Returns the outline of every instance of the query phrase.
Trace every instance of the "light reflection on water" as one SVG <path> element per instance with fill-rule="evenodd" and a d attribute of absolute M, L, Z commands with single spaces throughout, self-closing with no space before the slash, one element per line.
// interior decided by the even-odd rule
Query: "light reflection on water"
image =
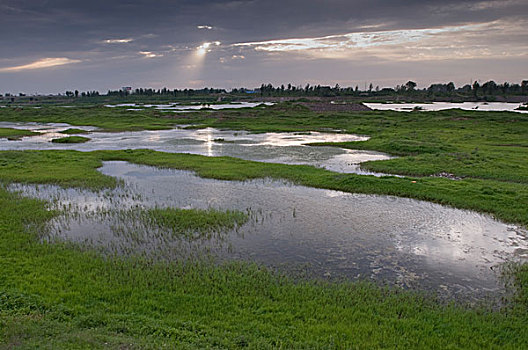
<path fill-rule="evenodd" d="M 363 103 L 368 107 L 375 110 L 385 110 L 404 111 L 408 112 L 417 109 L 424 111 L 435 111 L 451 109 L 455 109 L 485 111 L 507 111 L 523 113 L 528 113 L 528 110 L 518 110 L 517 108 L 526 105 L 521 103 L 493 102 L 464 102 L 460 103 L 442 102 L 433 102 L 431 103 Z"/>
<path fill-rule="evenodd" d="M 59 144 L 49 142 L 55 138 L 65 137 L 59 131 L 66 130 L 72 126 L 65 124 L 49 123 L 45 124 L 29 123 L 14 123 L 0 122 L 0 127 L 18 128 L 41 132 L 41 135 L 23 138 L 19 141 L 10 141 L 6 139 L 0 139 L 0 150 L 53 149 L 66 149 L 83 151 L 133 149 L 151 149 L 159 151 L 175 153 L 189 153 L 210 156 L 229 156 L 249 160 L 274 163 L 311 165 L 338 172 L 377 175 L 384 175 L 361 170 L 360 163 L 365 161 L 391 159 L 387 154 L 371 151 L 351 150 L 334 147 L 323 147 L 305 146 L 309 143 L 324 142 L 364 141 L 369 137 L 348 134 L 312 132 L 306 133 L 271 133 L 253 134 L 243 131 L 221 130 L 210 128 L 196 130 L 180 128 L 169 130 L 126 132 L 114 133 L 94 132 L 87 135 L 91 140 L 81 144 Z M 93 132 L 94 127 L 74 127 Z"/>
<path fill-rule="evenodd" d="M 252 108 L 257 107 L 261 105 L 265 106 L 269 106 L 274 105 L 274 103 L 268 102 L 243 102 L 212 104 L 204 103 L 188 105 L 182 105 L 176 102 L 172 103 L 160 104 L 125 103 L 119 104 L 109 104 L 104 106 L 111 108 L 120 107 L 133 107 L 126 110 L 137 110 L 137 108 L 152 108 L 160 110 L 181 110 L 183 111 L 209 109 L 214 110 L 231 109 L 248 108 Z"/>
<path fill-rule="evenodd" d="M 286 182 L 267 180 L 255 180 L 242 182 L 202 179 L 186 171 L 160 169 L 121 162 L 105 162 L 100 172 L 122 179 L 125 184 L 123 188 L 98 192 L 64 189 L 53 186 L 11 186 L 27 195 L 45 199 L 55 199 L 55 206 L 69 208 L 70 214 L 53 220 L 48 239 L 63 239 L 86 243 L 112 253 L 129 254 L 136 253 L 168 259 L 209 255 L 218 260 L 248 260 L 293 271 L 303 271 L 310 276 L 327 277 L 365 278 L 391 284 L 440 291 L 445 294 L 473 298 L 501 290 L 495 267 L 506 261 L 527 261 L 527 231 L 511 225 L 506 225 L 487 216 L 421 201 L 395 197 L 354 194 L 293 185 Z M 240 210 L 250 214 L 250 221 L 230 232 L 187 238 L 146 227 L 129 215 L 116 214 L 116 210 L 151 207 L 206 208 Z"/>

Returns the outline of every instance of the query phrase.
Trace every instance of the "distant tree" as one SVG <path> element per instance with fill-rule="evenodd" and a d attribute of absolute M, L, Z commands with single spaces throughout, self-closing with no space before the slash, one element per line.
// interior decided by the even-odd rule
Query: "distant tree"
<path fill-rule="evenodd" d="M 473 93 L 475 97 L 478 97 L 478 91 L 480 87 L 480 83 L 479 85 L 478 81 L 475 81 L 472 86 Z"/>
<path fill-rule="evenodd" d="M 79 95 L 79 92 L 80 91 L 76 90 L 75 90 L 74 94 L 75 92 L 75 94 L 76 99 Z"/>
<path fill-rule="evenodd" d="M 455 86 L 453 82 L 449 82 L 446 86 L 446 91 L 449 93 L 453 93 L 455 90 Z"/>
<path fill-rule="evenodd" d="M 485 94 L 489 94 L 490 95 L 495 93 L 497 89 L 497 84 L 493 81 L 488 81 L 482 85 L 482 89 Z"/>
<path fill-rule="evenodd" d="M 509 88 L 509 93 L 513 94 L 517 94 L 521 93 L 521 86 L 518 84 L 511 84 Z"/>
<path fill-rule="evenodd" d="M 523 80 L 521 83 L 521 92 L 522 94 L 526 94 L 528 91 L 528 80 Z"/>
<path fill-rule="evenodd" d="M 373 86 L 372 82 L 371 84 L 370 82 L 368 91 L 371 92 L 372 92 Z"/>
<path fill-rule="evenodd" d="M 500 89 L 501 89 L 503 94 L 507 94 L 509 92 L 510 84 L 508 82 L 504 82 L 501 86 L 500 84 Z"/>
<path fill-rule="evenodd" d="M 416 88 L 417 84 L 416 83 L 412 81 L 408 81 L 405 85 L 405 86 L 408 91 L 412 91 Z"/>
<path fill-rule="evenodd" d="M 467 93 L 471 92 L 472 88 L 471 85 L 467 84 L 457 90 L 461 92 Z"/>

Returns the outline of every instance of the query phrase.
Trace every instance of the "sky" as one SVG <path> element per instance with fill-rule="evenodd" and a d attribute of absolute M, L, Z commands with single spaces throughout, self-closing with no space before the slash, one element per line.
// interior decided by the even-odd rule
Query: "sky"
<path fill-rule="evenodd" d="M 85 1 L 59 0 L 0 0 L 0 93 L 49 94 L 71 90 L 104 92 L 124 86 L 162 88 L 243 87 L 254 88 L 263 83 L 305 85 L 369 86 L 391 87 L 413 80 L 421 87 L 453 81 L 458 87 L 475 81 L 518 82 L 528 79 L 528 0 L 280 0 L 89 0 Z"/>

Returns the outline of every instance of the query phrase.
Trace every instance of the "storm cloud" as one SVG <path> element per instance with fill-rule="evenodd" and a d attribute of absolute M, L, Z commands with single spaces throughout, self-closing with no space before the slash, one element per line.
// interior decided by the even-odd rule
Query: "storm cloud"
<path fill-rule="evenodd" d="M 122 86 L 169 88 L 214 86 L 227 88 L 244 86 L 252 87 L 267 83 L 363 85 L 367 81 L 382 86 L 392 86 L 412 78 L 422 86 L 435 82 L 454 81 L 457 85 L 469 83 L 473 79 L 517 82 L 528 77 L 528 2 L 521 0 L 471 1 L 321 0 L 286 0 L 282 1 L 248 0 L 120 1 L 0 0 L 0 92 L 50 93 L 71 89 L 104 91 Z"/>

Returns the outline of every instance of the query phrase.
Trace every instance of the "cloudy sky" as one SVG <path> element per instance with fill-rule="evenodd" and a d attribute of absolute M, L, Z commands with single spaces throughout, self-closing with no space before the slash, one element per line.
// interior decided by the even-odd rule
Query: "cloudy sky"
<path fill-rule="evenodd" d="M 161 88 L 206 87 L 254 87 L 264 83 L 322 84 L 348 86 L 369 84 L 392 87 L 413 79 L 423 88 L 434 82 L 454 82 L 458 86 L 474 81 L 518 82 L 528 78 L 528 0 L 522 0 L 280 0 L 84 0 L 0 0 L 0 93 L 56 93 L 69 89 L 106 91 L 124 86 Z"/>

